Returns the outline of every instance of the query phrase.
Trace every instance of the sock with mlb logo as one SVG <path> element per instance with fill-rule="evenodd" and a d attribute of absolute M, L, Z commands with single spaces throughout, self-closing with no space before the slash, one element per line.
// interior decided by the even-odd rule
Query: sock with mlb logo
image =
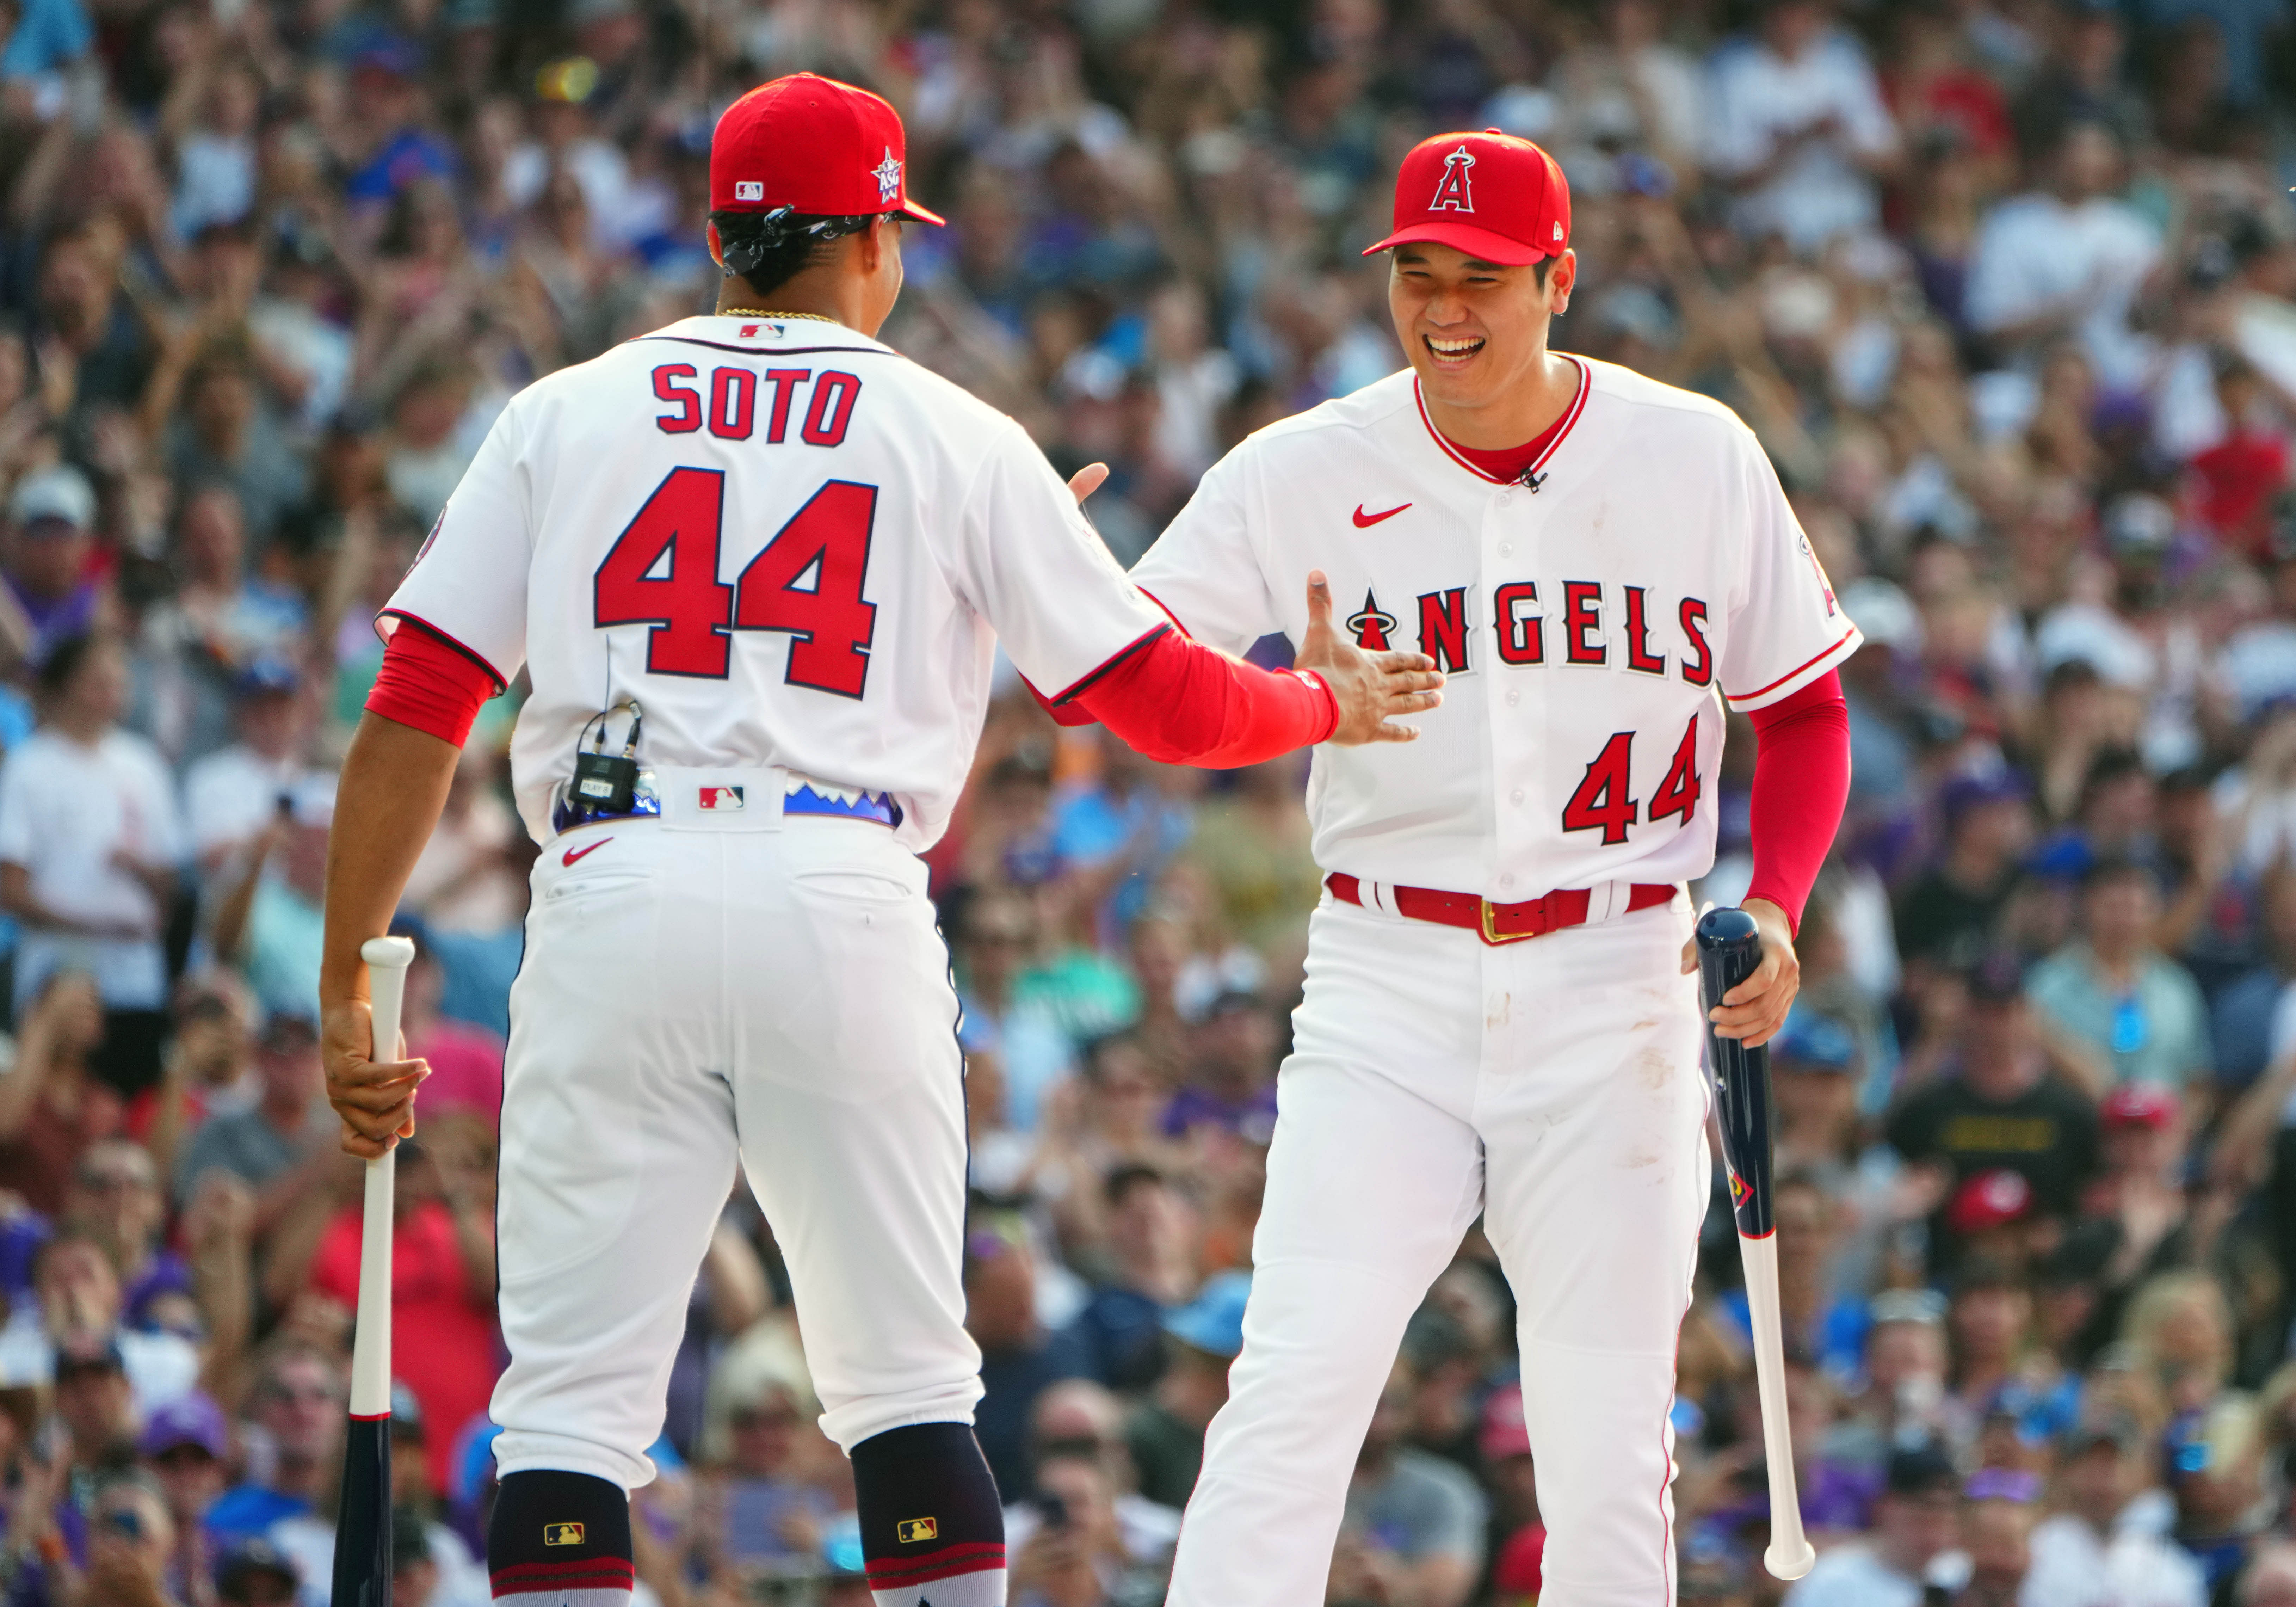
<path fill-rule="evenodd" d="M 969 1423 L 940 1423 L 906 1426 L 871 1437 L 851 1450 L 862 1542 L 874 1607 L 1004 1607 L 1007 1597 L 1003 1513 L 995 1481 Z"/>
<path fill-rule="evenodd" d="M 619 1485 L 593 1476 L 554 1470 L 515 1472 L 501 1480 L 488 1533 L 488 1559 L 496 1607 L 630 1607 L 635 1582 L 628 1496 Z"/>

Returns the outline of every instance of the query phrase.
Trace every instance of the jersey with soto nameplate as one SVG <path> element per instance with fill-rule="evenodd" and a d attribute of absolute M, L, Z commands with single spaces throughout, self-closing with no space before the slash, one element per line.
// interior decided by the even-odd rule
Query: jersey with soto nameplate
<path fill-rule="evenodd" d="M 641 761 L 652 767 L 777 766 L 836 788 L 890 792 L 903 811 L 899 840 L 920 850 L 939 837 L 967 774 L 986 710 L 996 638 L 1035 686 L 1068 692 L 1167 621 L 1118 568 L 1041 453 L 1016 422 L 879 342 L 830 322 L 736 315 L 692 317 L 540 380 L 513 398 L 495 425 L 383 616 L 425 624 L 483 663 L 500 684 L 529 668 L 533 687 L 512 742 L 513 782 L 521 814 L 537 840 L 550 837 L 553 795 L 571 775 L 578 737 L 598 712 L 634 698 L 644 711 Z"/>
<path fill-rule="evenodd" d="M 1448 676 L 1442 707 L 1417 717 L 1418 742 L 1316 750 L 1309 791 L 1316 862 L 1371 881 L 1440 888 L 1506 902 L 1606 881 L 1685 882 L 1712 866 L 1724 709 L 1752 711 L 1791 695 L 1848 658 L 1860 644 L 1755 437 L 1726 406 L 1605 363 L 1574 357 L 1581 385 L 1551 443 L 1521 480 L 1505 483 L 1478 468 L 1435 431 L 1410 370 L 1254 433 L 1218 464 L 1131 577 L 1189 633 L 1233 652 L 1271 631 L 1302 639 L 1301 578 L 1320 567 L 1358 644 L 1427 652 Z"/>

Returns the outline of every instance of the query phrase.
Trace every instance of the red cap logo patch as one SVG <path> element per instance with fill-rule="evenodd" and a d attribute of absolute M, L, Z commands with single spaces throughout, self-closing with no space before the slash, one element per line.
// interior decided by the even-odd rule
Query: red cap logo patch
<path fill-rule="evenodd" d="M 1474 210 L 1470 185 L 1470 170 L 1477 160 L 1464 143 L 1445 158 L 1442 177 L 1428 207 L 1429 211 L 1450 210 L 1471 213 Z"/>

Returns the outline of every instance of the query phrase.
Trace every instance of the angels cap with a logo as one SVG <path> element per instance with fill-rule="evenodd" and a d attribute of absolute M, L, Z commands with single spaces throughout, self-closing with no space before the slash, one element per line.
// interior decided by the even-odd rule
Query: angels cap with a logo
<path fill-rule="evenodd" d="M 848 217 L 888 213 L 938 225 L 946 220 L 907 197 L 905 130 L 898 114 L 885 100 L 863 89 L 808 72 L 773 79 L 744 94 L 720 117 L 713 134 L 710 156 L 710 204 L 712 210 L 766 212 L 784 206 L 803 216 Z"/>
<path fill-rule="evenodd" d="M 1570 208 L 1567 182 L 1558 164 L 1539 145 L 1490 127 L 1480 133 L 1447 133 L 1423 140 L 1405 155 L 1398 175 L 1391 233 L 1362 253 L 1366 256 L 1407 243 L 1425 242 L 1449 245 L 1477 259 L 1505 266 L 1524 266 L 1564 253 L 1570 236 Z"/>

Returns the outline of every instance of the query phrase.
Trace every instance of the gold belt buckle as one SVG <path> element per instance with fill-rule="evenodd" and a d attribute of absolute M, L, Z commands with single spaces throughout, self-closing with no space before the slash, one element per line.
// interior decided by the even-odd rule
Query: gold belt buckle
<path fill-rule="evenodd" d="M 1545 934 L 1538 931 L 1529 931 L 1509 934 L 1501 934 L 1495 928 L 1496 906 L 1487 898 L 1479 898 L 1481 936 L 1487 944 L 1496 946 L 1531 939 Z"/>

